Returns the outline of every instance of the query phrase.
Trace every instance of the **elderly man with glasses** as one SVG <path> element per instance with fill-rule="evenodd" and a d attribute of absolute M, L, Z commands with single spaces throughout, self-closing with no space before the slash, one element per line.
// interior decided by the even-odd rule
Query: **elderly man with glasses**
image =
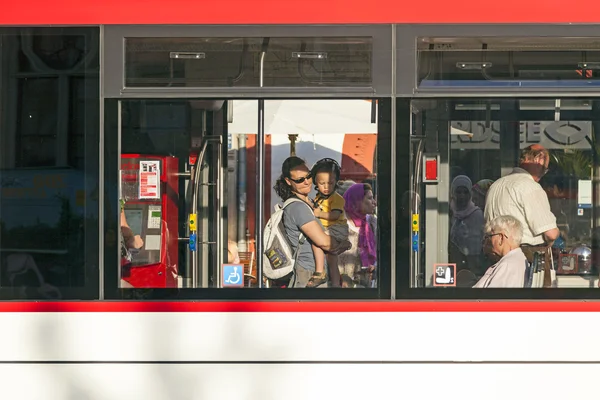
<path fill-rule="evenodd" d="M 546 270 L 544 276 L 544 287 L 552 287 L 550 268 L 551 264 L 550 252 L 552 243 L 557 239 L 560 233 L 556 223 L 556 218 L 551 210 L 547 194 L 539 183 L 543 176 L 547 173 L 550 159 L 549 153 L 542 145 L 534 144 L 522 150 L 519 167 L 514 168 L 512 173 L 499 179 L 492 184 L 487 194 L 484 215 L 486 223 L 500 216 L 509 215 L 514 217 L 521 223 L 523 231 L 522 248 L 529 262 L 533 262 L 533 254 L 538 251 L 542 251 L 546 254 L 545 260 Z"/>
<path fill-rule="evenodd" d="M 527 260 L 523 252 L 520 247 L 523 234 L 523 229 L 521 224 L 515 217 L 509 216 L 500 216 L 487 223 L 485 227 L 484 244 L 484 251 L 500 259 L 486 271 L 482 278 L 472 287 L 477 288 L 523 288 L 525 283 L 525 275 L 527 264 Z"/>

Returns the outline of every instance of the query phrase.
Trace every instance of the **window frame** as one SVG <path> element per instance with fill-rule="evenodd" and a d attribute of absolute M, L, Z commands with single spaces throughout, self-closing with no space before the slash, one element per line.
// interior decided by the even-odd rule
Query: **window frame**
<path fill-rule="evenodd" d="M 482 88 L 457 87 L 453 88 L 433 88 L 427 89 L 418 87 L 417 42 L 420 37 L 468 37 L 472 38 L 487 37 L 547 37 L 551 38 L 572 37 L 581 37 L 600 38 L 600 34 L 596 25 L 590 24 L 575 25 L 571 24 L 512 24 L 401 24 L 395 25 L 396 76 L 395 91 L 399 97 L 463 97 L 468 96 L 487 97 L 491 95 L 500 96 L 514 97 L 516 92 L 518 97 L 522 96 L 541 97 L 556 97 L 557 87 L 537 88 L 519 88 L 517 93 L 513 88 L 500 88 L 496 87 Z M 597 93 L 598 88 L 561 88 L 561 96 L 572 97 L 588 94 Z"/>
<path fill-rule="evenodd" d="M 398 275 L 396 281 L 397 298 L 404 300 L 502 300 L 510 301 L 515 300 L 547 300 L 551 301 L 566 300 L 596 300 L 600 298 L 600 291 L 597 287 L 565 288 L 494 288 L 477 289 L 458 287 L 447 287 L 439 288 L 431 287 L 419 288 L 411 287 L 412 275 L 409 268 L 398 265 Z M 410 239 L 411 225 L 407 218 L 403 220 L 399 214 L 397 230 L 397 248 L 402 241 Z M 412 101 L 418 101 L 423 98 L 414 97 L 398 102 L 397 112 L 399 116 L 399 121 L 413 119 L 409 117 L 400 118 L 401 115 L 412 115 Z M 397 130 L 398 141 L 397 152 L 401 151 L 402 147 L 410 149 L 412 126 L 410 130 Z M 404 188 L 408 191 L 410 187 L 406 178 L 398 175 L 397 180 L 398 195 L 396 206 L 397 210 L 402 207 L 400 198 Z M 487 99 L 502 100 L 502 96 L 489 96 L 485 98 L 464 95 L 465 100 L 479 100 L 483 101 Z M 523 95 L 519 94 L 515 100 L 528 99 L 547 99 L 543 96 Z M 430 98 L 433 101 L 456 101 L 457 97 L 447 97 L 439 96 Z M 596 99 L 600 102 L 600 96 L 580 95 L 575 98 Z M 397 254 L 397 257 L 410 261 L 410 251 L 406 254 Z M 555 93 L 555 98 L 574 99 L 573 96 L 559 96 Z M 449 152 L 450 143 L 446 144 Z M 407 162 L 407 168 L 411 165 Z"/>
<path fill-rule="evenodd" d="M 104 85 L 104 98 L 136 97 L 140 98 L 196 96 L 210 98 L 237 98 L 242 97 L 255 98 L 288 98 L 292 95 L 298 97 L 345 97 L 352 98 L 387 97 L 392 95 L 393 35 L 393 26 L 389 25 L 346 25 L 342 26 L 330 25 L 308 25 L 198 26 L 152 26 L 112 25 L 104 27 L 104 45 L 103 49 L 104 69 L 114 72 L 105 76 Z M 134 88 L 125 86 L 125 39 L 138 37 L 219 38 L 267 38 L 303 38 L 326 37 L 349 37 L 372 37 L 372 82 L 371 86 L 357 87 L 332 86 L 328 87 L 224 87 Z"/>
<path fill-rule="evenodd" d="M 392 216 L 391 194 L 393 190 L 391 163 L 394 156 L 391 150 L 392 134 L 392 98 L 375 98 L 385 105 L 378 107 L 378 115 L 377 154 L 377 167 L 378 197 L 386 200 L 378 202 L 378 263 L 380 267 L 377 289 L 353 289 L 331 288 L 315 290 L 301 288 L 296 289 L 222 288 L 169 288 L 146 289 L 138 288 L 118 288 L 117 264 L 119 252 L 118 242 L 113 239 L 118 228 L 118 215 L 113 215 L 110 210 L 117 210 L 118 199 L 105 191 L 101 210 L 104 227 L 102 233 L 104 244 L 102 281 L 103 299 L 116 300 L 285 300 L 389 300 L 391 296 L 392 281 L 391 276 L 391 259 L 392 249 L 391 236 L 392 219 L 380 216 Z M 118 187 L 118 170 L 120 150 L 119 132 L 120 116 L 120 100 L 138 100 L 138 97 L 117 99 L 104 99 L 104 137 L 103 170 L 105 187 Z M 285 99 L 302 99 L 319 101 L 317 98 L 300 98 L 290 96 Z M 164 96 L 149 98 L 144 100 L 166 100 Z M 187 99 L 184 96 L 176 99 Z"/>

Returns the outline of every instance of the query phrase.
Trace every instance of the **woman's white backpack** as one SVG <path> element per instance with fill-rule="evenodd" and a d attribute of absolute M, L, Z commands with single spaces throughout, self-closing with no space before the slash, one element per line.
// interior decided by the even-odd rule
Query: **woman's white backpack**
<path fill-rule="evenodd" d="M 293 272 L 300 245 L 305 241 L 304 235 L 300 232 L 298 246 L 294 251 L 287 238 L 283 222 L 283 213 L 285 208 L 290 204 L 294 202 L 301 202 L 310 208 L 306 203 L 296 198 L 289 198 L 282 206 L 278 204 L 274 206 L 274 211 L 267 223 L 263 233 L 264 244 L 263 265 L 263 274 L 269 279 L 280 279 Z"/>

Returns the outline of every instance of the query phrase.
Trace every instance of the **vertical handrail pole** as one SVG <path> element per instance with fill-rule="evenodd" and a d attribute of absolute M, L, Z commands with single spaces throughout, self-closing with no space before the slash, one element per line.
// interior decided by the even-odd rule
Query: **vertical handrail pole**
<path fill-rule="evenodd" d="M 258 99 L 258 114 L 257 145 L 256 159 L 257 165 L 256 188 L 256 233 L 255 244 L 256 242 L 257 276 L 258 284 L 259 288 L 263 288 L 263 275 L 262 277 L 263 259 L 262 255 L 264 245 L 262 236 L 264 224 L 264 214 L 265 170 L 265 149 L 264 124 L 265 120 L 264 115 L 264 110 L 265 104 L 264 99 Z M 261 89 L 263 87 L 264 69 L 264 59 L 270 39 L 266 38 L 263 41 L 260 62 L 260 76 L 259 81 Z"/>
<path fill-rule="evenodd" d="M 204 139 L 201 149 L 198 154 L 196 159 L 196 163 L 193 169 L 192 176 L 190 180 L 191 187 L 190 189 L 192 194 L 190 214 L 198 215 L 198 191 L 201 169 L 208 142 L 208 140 Z M 192 267 L 191 274 L 192 272 L 191 280 L 192 288 L 198 288 L 198 280 L 199 265 L 198 258 L 198 236 L 196 232 L 196 250 L 192 252 L 189 246 L 187 251 L 190 256 Z"/>
<path fill-rule="evenodd" d="M 263 288 L 262 269 L 263 240 L 262 236 L 264 221 L 264 195 L 265 175 L 264 150 L 265 146 L 264 141 L 264 99 L 258 99 L 258 120 L 257 153 L 256 202 L 256 246 L 257 268 L 257 276 L 259 288 Z"/>
<path fill-rule="evenodd" d="M 238 199 L 236 204 L 237 210 L 237 216 L 238 220 L 237 225 L 237 238 L 238 248 L 240 252 L 248 252 L 248 243 L 246 239 L 247 222 L 246 221 L 247 209 L 246 182 L 247 178 L 246 143 L 247 138 L 245 134 L 240 134 L 238 137 L 238 154 L 237 169 L 238 173 L 237 186 L 237 193 Z"/>
<path fill-rule="evenodd" d="M 217 287 L 222 288 L 222 273 L 221 269 L 224 262 L 224 256 L 228 242 L 224 246 L 223 241 L 223 223 L 222 214 L 224 194 L 222 155 L 222 140 L 217 140 L 217 151 L 216 162 L 217 166 L 216 198 L 216 202 L 217 206 L 215 215 L 217 223 L 216 232 L 216 252 L 217 264 L 219 271 L 217 275 Z"/>

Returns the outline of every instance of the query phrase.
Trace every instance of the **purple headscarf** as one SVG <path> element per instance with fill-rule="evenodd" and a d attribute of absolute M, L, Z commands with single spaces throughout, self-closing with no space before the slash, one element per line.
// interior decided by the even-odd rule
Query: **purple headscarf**
<path fill-rule="evenodd" d="M 377 247 L 375 239 L 375 234 L 367 220 L 367 215 L 361 212 L 361 204 L 365 197 L 364 183 L 357 183 L 348 188 L 344 195 L 345 205 L 344 207 L 347 218 L 351 219 L 355 226 L 359 228 L 359 232 L 358 243 L 359 253 L 363 267 L 367 267 L 376 264 L 377 258 Z"/>

